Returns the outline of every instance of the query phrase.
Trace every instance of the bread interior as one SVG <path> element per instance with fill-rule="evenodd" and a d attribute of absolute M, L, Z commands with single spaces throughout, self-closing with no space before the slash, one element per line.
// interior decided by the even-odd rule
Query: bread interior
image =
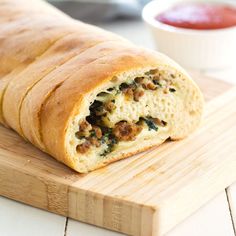
<path fill-rule="evenodd" d="M 84 172 L 91 170 L 98 166 L 102 166 L 109 162 L 126 157 L 132 153 L 143 150 L 155 145 L 159 145 L 169 138 L 177 136 L 175 127 L 178 120 L 183 123 L 182 118 L 187 120 L 189 116 L 194 115 L 196 111 L 188 111 L 187 104 L 184 100 L 186 96 L 190 91 L 183 86 L 185 84 L 184 79 L 181 75 L 170 69 L 164 68 L 148 68 L 150 69 L 126 72 L 113 78 L 104 88 L 100 89 L 85 100 L 84 106 L 88 108 L 85 114 L 76 117 L 73 123 L 73 137 L 70 137 L 70 144 L 73 145 L 73 156 L 75 156 L 79 171 L 84 167 Z M 194 125 L 187 121 L 189 127 Z M 179 134 L 180 138 L 185 135 Z M 186 109 L 189 114 L 186 116 Z"/>

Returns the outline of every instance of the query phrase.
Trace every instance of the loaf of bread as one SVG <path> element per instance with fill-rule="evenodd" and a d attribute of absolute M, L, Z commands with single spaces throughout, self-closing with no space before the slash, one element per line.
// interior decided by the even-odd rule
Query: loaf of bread
<path fill-rule="evenodd" d="M 45 2 L 38 0 L 0 0 L 0 123 L 15 130 L 21 136 L 43 151 L 77 171 L 83 173 L 93 170 L 163 143 L 166 139 L 177 140 L 186 137 L 197 128 L 201 120 L 203 108 L 203 97 L 198 87 L 184 70 L 169 58 L 159 53 L 136 46 L 127 40 L 114 34 L 101 29 L 72 19 L 51 6 Z"/>

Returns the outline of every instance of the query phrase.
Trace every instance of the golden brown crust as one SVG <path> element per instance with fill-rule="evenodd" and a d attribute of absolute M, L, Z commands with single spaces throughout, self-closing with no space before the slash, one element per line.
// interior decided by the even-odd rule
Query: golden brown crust
<path fill-rule="evenodd" d="M 54 19 L 49 27 L 47 22 L 53 19 L 49 17 L 43 20 L 33 19 L 22 27 L 22 31 L 19 30 L 19 26 L 16 28 L 17 32 L 14 32 L 14 30 L 9 30 L 9 38 L 6 31 L 4 34 L 5 38 L 1 40 L 0 51 L 1 72 L 9 72 L 21 64 L 27 65 L 34 61 L 37 57 L 46 51 L 55 41 L 69 33 L 73 32 L 75 26 L 67 24 L 63 24 L 63 21 L 59 21 L 59 22 Z M 28 30 L 24 30 L 25 27 Z M 27 41 L 27 48 L 26 44 Z"/>

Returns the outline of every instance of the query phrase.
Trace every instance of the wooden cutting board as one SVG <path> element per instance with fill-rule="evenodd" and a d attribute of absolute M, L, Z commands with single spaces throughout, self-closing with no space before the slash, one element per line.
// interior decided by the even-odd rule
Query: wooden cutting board
<path fill-rule="evenodd" d="M 195 75 L 195 79 L 204 93 L 207 103 L 203 124 L 195 133 L 185 140 L 176 142 L 167 142 L 159 147 L 121 161 L 86 175 L 77 173 L 64 166 L 24 141 L 16 133 L 0 126 L 0 195 L 40 208 L 85 222 L 131 235 L 147 236 L 152 235 L 162 235 L 168 231 L 236 180 L 236 89 L 224 82 Z"/>

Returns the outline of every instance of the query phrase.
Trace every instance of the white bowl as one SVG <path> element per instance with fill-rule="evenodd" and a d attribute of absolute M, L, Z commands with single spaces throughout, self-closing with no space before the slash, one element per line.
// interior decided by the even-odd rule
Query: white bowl
<path fill-rule="evenodd" d="M 169 56 L 185 67 L 197 69 L 224 69 L 228 67 L 236 66 L 236 27 L 231 27 L 223 29 L 209 30 L 199 30 L 185 29 L 167 25 L 160 22 L 155 19 L 158 14 L 175 5 L 181 2 L 207 2 L 203 0 L 154 0 L 146 5 L 143 10 L 142 16 L 145 22 L 147 23 L 153 34 L 158 50 Z M 236 6 L 236 0 L 208 0 L 208 2 L 226 3 L 231 5 Z"/>

